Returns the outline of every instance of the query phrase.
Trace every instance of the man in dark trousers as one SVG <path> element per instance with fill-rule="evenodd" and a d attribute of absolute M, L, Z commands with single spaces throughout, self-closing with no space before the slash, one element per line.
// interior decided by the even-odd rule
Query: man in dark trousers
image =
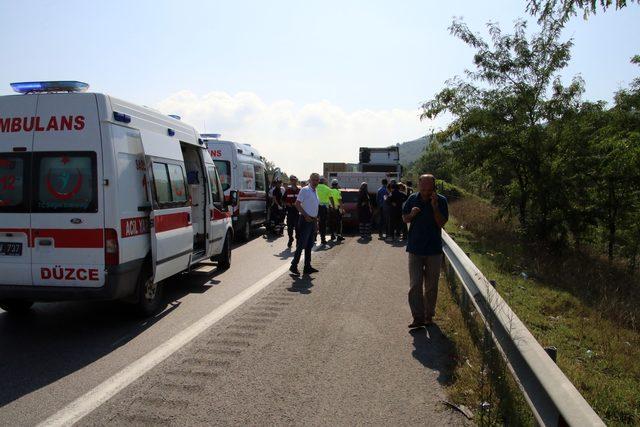
<path fill-rule="evenodd" d="M 311 251 L 313 246 L 318 216 L 319 206 L 319 202 L 316 188 L 320 180 L 319 174 L 313 173 L 310 177 L 308 185 L 300 190 L 295 205 L 300 215 L 298 220 L 297 233 L 298 238 L 295 253 L 289 270 L 295 275 L 299 275 L 300 273 L 297 267 L 303 250 L 305 251 L 305 260 L 303 274 L 309 274 L 319 271 L 311 266 Z"/>
<path fill-rule="evenodd" d="M 376 199 L 376 203 L 378 211 L 378 221 L 379 219 L 378 228 L 378 233 L 380 238 L 384 238 L 383 234 L 386 232 L 387 226 L 387 222 L 384 216 L 384 207 L 385 197 L 387 194 L 387 187 L 388 183 L 387 179 L 383 179 L 381 183 L 381 187 L 377 190 Z"/>
<path fill-rule="evenodd" d="M 432 325 L 437 299 L 439 274 L 443 256 L 441 230 L 448 219 L 448 207 L 447 200 L 444 196 L 437 194 L 434 175 L 426 174 L 419 177 L 418 192 L 411 195 L 404 204 L 402 212 L 402 218 L 405 223 L 410 224 L 407 247 L 410 282 L 410 287 L 408 298 L 413 320 L 408 328 L 417 328 Z"/>
<path fill-rule="evenodd" d="M 297 225 L 299 214 L 295 204 L 300 189 L 297 184 L 297 177 L 292 174 L 289 178 L 290 183 L 285 190 L 284 201 L 286 208 L 286 221 L 288 237 L 289 238 L 287 247 L 291 248 L 294 240 L 294 231 Z M 296 239 L 298 238 L 297 231 L 296 233 Z"/>

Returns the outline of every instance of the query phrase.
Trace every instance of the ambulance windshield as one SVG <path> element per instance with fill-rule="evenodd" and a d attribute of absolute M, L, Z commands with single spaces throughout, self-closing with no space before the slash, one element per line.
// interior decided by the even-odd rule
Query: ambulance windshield
<path fill-rule="evenodd" d="M 63 153 L 57 152 L 55 153 L 37 153 L 34 157 L 34 170 L 36 177 L 35 181 L 36 187 L 34 192 L 35 196 L 32 208 L 34 212 L 97 212 L 96 158 L 95 153 Z"/>
<path fill-rule="evenodd" d="M 25 195 L 25 187 L 24 183 L 27 175 L 26 166 L 28 162 L 26 162 L 26 154 L 19 154 L 10 153 L 6 154 L 0 154 L 0 212 L 26 212 L 27 202 Z"/>

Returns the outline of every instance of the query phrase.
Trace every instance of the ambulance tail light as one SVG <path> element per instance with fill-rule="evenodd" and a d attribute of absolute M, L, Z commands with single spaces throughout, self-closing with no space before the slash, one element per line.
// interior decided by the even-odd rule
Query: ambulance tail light
<path fill-rule="evenodd" d="M 119 265 L 119 248 L 117 232 L 115 229 L 108 228 L 110 229 L 105 229 L 105 264 L 109 266 L 112 265 Z"/>

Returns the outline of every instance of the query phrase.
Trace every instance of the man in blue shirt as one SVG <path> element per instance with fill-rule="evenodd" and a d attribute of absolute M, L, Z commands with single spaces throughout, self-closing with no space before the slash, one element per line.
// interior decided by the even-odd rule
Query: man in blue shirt
<path fill-rule="evenodd" d="M 381 181 L 381 186 L 378 190 L 376 200 L 378 211 L 378 220 L 379 218 L 378 231 L 379 237 L 382 238 L 384 230 L 386 230 L 386 219 L 384 216 L 384 205 L 385 195 L 387 195 L 387 188 L 388 182 L 386 178 Z"/>
<path fill-rule="evenodd" d="M 410 225 L 406 250 L 409 254 L 409 265 L 410 287 L 408 298 L 413 320 L 408 328 L 417 328 L 431 325 L 436 306 L 440 268 L 443 253 L 442 248 L 441 230 L 448 219 L 448 206 L 446 198 L 436 192 L 434 175 L 426 174 L 420 177 L 418 185 L 419 192 L 411 195 L 403 205 L 402 216 L 404 222 Z"/>

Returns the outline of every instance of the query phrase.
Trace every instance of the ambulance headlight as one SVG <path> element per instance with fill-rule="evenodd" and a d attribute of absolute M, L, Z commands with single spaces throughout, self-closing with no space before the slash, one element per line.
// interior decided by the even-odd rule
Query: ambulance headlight
<path fill-rule="evenodd" d="M 9 84 L 15 92 L 24 94 L 38 92 L 85 92 L 90 87 L 87 83 L 76 81 L 44 81 L 40 82 L 17 82 Z"/>

